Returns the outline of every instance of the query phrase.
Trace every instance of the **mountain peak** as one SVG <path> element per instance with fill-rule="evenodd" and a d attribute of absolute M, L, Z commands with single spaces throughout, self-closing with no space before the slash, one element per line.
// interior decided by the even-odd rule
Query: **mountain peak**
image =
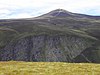
<path fill-rule="evenodd" d="M 47 18 L 51 17 L 64 18 L 68 17 L 75 18 L 86 18 L 90 16 L 81 14 L 75 13 L 73 13 L 63 9 L 58 9 L 54 10 L 46 14 L 39 16 L 39 18 L 43 17 L 42 18 L 46 17 Z"/>
<path fill-rule="evenodd" d="M 66 10 L 62 9 L 57 9 L 55 10 L 51 11 L 53 12 L 68 12 Z"/>
<path fill-rule="evenodd" d="M 57 17 L 64 17 L 72 15 L 71 14 L 71 12 L 69 12 L 63 9 L 58 9 L 54 10 L 48 13 L 52 16 Z"/>
<path fill-rule="evenodd" d="M 55 10 L 54 10 L 46 14 L 42 15 L 42 17 L 68 17 L 74 14 L 70 12 L 63 9 L 57 9 Z"/>

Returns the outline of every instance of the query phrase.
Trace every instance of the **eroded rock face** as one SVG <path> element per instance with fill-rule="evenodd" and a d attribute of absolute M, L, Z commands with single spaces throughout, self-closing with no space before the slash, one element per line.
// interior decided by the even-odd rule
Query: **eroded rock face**
<path fill-rule="evenodd" d="M 59 35 L 53 36 L 42 35 L 39 35 L 35 36 L 31 36 L 24 38 L 21 39 L 14 43 L 11 43 L 8 45 L 3 49 L 2 48 L 1 56 L 1 60 L 3 61 L 10 60 L 25 61 L 52 61 L 50 62 L 54 61 L 58 61 L 56 62 L 61 61 L 72 62 L 72 60 L 82 52 L 82 51 L 91 46 L 91 43 L 85 39 L 84 38 L 74 37 L 62 35 L 58 36 Z"/>

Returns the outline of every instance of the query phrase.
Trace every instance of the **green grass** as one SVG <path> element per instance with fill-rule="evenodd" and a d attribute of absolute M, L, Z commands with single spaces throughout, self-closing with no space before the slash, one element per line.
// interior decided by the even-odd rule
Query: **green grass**
<path fill-rule="evenodd" d="M 89 64 L 85 63 L 72 63 L 56 62 L 19 62 L 12 61 L 8 62 L 0 62 L 0 75 L 100 75 L 100 64 L 91 64 L 87 63 Z"/>
<path fill-rule="evenodd" d="M 24 37 L 31 35 L 35 35 L 44 34 L 53 35 L 51 34 L 55 35 L 58 34 L 58 35 L 60 34 L 67 35 L 65 34 L 70 35 L 75 37 L 78 36 L 76 37 L 86 38 L 92 40 L 90 39 L 97 40 L 96 38 L 90 35 L 89 35 L 85 32 L 84 31 L 68 27 L 71 26 L 74 24 L 79 24 L 77 25 L 81 24 L 80 25 L 84 23 L 91 24 L 91 22 L 92 22 L 96 24 L 97 22 L 95 23 L 94 20 L 90 19 L 89 20 L 85 19 L 77 19 L 71 18 L 71 19 L 69 18 L 55 18 L 55 20 L 57 19 L 57 21 L 62 21 L 62 24 L 54 25 L 53 26 L 51 22 L 50 24 L 47 20 L 47 22 L 43 20 L 44 21 L 39 20 L 33 21 L 35 20 L 22 20 L 18 21 L 14 20 L 16 21 L 9 20 L 6 22 L 0 22 L 0 31 L 4 32 L 5 31 L 9 31 L 10 35 L 12 35 L 11 32 L 13 32 L 19 34 L 15 36 L 15 38 L 19 37 L 18 39 L 20 39 L 20 37 L 18 36 L 21 36 L 21 38 Z M 4 33 L 1 35 L 0 36 L 5 35 L 6 35 L 7 38 L 9 35 Z M 63 20 L 65 20 L 64 23 L 63 25 Z M 14 39 L 13 37 L 10 41 Z M 56 24 L 56 21 L 54 21 L 55 22 Z M 0 39 L 2 40 L 1 37 Z M 5 36 L 4 37 L 5 39 Z"/>
<path fill-rule="evenodd" d="M 36 35 L 41 35 L 54 36 L 58 35 L 61 36 L 59 35 L 67 36 L 68 35 L 74 37 L 78 37 L 86 39 L 91 41 L 94 40 L 98 40 L 94 37 L 89 35 L 85 32 L 80 30 L 74 29 L 68 29 L 67 27 L 61 26 L 47 25 L 26 25 L 22 24 L 24 25 L 20 24 L 22 25 L 7 26 L 9 27 L 5 26 L 0 26 L 0 47 L 2 48 L 7 45 L 7 44 L 11 42 L 15 42 L 23 38 Z"/>
<path fill-rule="evenodd" d="M 14 39 L 15 35 L 17 35 L 17 31 L 13 30 L 14 29 L 4 28 L 0 28 L 0 48 L 1 48 L 8 44 L 12 39 L 13 37 Z"/>

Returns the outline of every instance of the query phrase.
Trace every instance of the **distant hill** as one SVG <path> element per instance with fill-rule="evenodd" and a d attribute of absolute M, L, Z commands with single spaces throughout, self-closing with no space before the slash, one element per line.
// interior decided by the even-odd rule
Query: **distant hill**
<path fill-rule="evenodd" d="M 38 61 L 42 61 L 47 62 L 45 61 L 50 61 L 55 62 L 53 61 L 62 62 L 89 62 L 100 63 L 100 22 L 100 16 L 93 16 L 75 13 L 70 12 L 62 9 L 57 9 L 50 12 L 40 16 L 32 18 L 20 19 L 14 19 L 0 20 L 0 60 L 3 61 L 15 60 L 18 61 L 34 61 L 34 62 Z"/>

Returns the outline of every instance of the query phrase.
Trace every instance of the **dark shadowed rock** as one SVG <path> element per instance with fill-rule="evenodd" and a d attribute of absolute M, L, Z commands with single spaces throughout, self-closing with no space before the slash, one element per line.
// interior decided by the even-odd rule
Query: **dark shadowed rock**
<path fill-rule="evenodd" d="M 72 62 L 73 58 L 77 57 L 82 51 L 86 49 L 86 48 L 91 46 L 91 44 L 89 44 L 89 41 L 85 41 L 85 39 L 77 38 L 79 37 L 63 36 L 34 36 L 32 37 L 27 37 L 19 40 L 15 43 L 8 45 L 3 49 L 1 60 L 3 61 L 4 59 L 5 61 L 8 60 L 25 61 L 60 61 L 64 62 L 64 61 L 68 62 Z"/>

